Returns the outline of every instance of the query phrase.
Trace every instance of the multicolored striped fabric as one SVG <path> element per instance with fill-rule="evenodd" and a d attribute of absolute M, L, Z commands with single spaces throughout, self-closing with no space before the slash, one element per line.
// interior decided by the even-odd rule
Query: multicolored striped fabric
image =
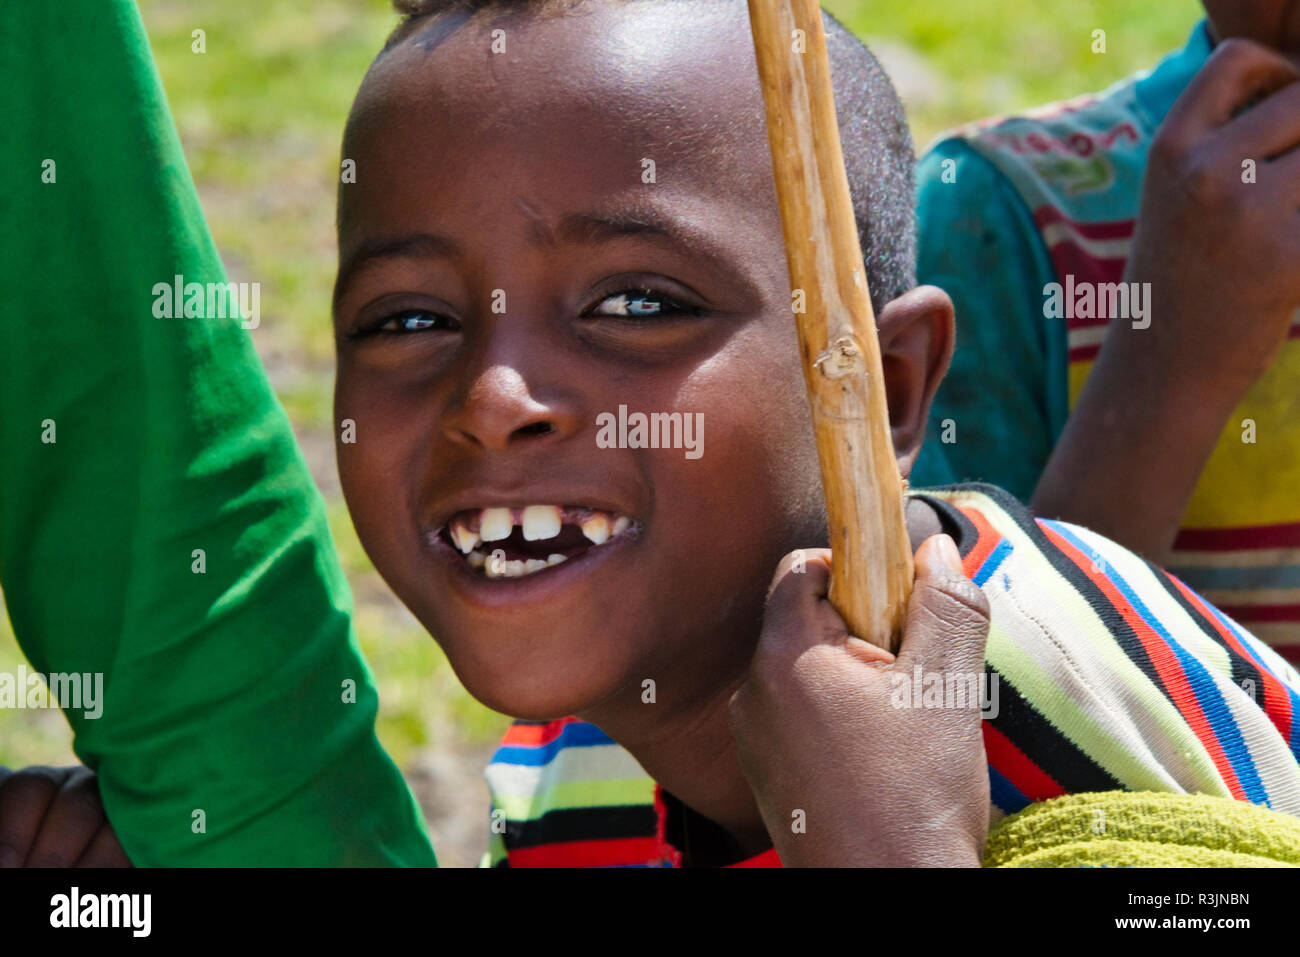
<path fill-rule="evenodd" d="M 1128 264 L 1151 141 L 1170 108 L 1211 54 L 1211 38 L 1203 22 L 1185 46 L 1154 69 L 1097 94 L 962 128 L 943 138 L 920 166 L 920 281 L 942 286 L 954 297 L 958 320 L 958 356 L 933 405 L 932 434 L 941 435 L 944 420 L 960 422 L 966 431 L 953 445 L 933 444 L 923 454 L 914 478 L 919 484 L 980 479 L 1006 487 L 1026 500 L 1097 359 L 1116 307 L 1128 302 L 1128 289 L 1119 287 Z M 1300 430 L 1296 410 L 1296 384 L 1300 379 L 1300 310 L 1270 371 L 1257 381 L 1228 420 L 1189 503 L 1169 566 L 1175 573 L 1294 662 L 1300 662 Z M 1064 316 L 1044 308 L 1049 284 L 1060 285 Z M 988 384 L 1002 376 L 1036 378 L 1019 386 Z M 951 467 L 944 475 L 934 471 L 934 457 L 942 453 Z"/>
<path fill-rule="evenodd" d="M 1300 817 L 1300 677 L 1282 658 L 1175 578 L 1106 539 L 1071 524 L 1033 519 L 1014 497 L 991 486 L 970 485 L 913 492 L 934 507 L 962 553 L 965 570 L 990 599 L 991 625 L 986 657 L 992 681 L 984 734 L 989 763 L 993 819 L 1060 795 L 1114 790 L 1203 794 L 1244 800 Z M 486 773 L 493 800 L 491 847 L 486 863 L 496 866 L 681 866 L 691 863 L 665 837 L 670 825 L 664 797 L 630 754 L 590 724 L 568 718 L 548 723 L 519 722 L 512 726 Z M 773 852 L 738 866 L 780 865 Z"/>

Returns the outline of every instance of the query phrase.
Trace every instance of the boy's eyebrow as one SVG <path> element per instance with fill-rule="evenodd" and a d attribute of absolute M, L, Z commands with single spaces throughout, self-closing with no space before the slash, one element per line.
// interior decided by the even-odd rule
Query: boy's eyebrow
<path fill-rule="evenodd" d="M 649 207 L 642 207 L 632 210 L 619 210 L 570 214 L 562 219 L 558 231 L 559 238 L 567 242 L 593 244 L 630 236 L 642 236 L 661 240 L 693 258 L 704 260 L 719 268 L 730 269 L 732 264 L 722 250 L 703 233 Z"/>
<path fill-rule="evenodd" d="M 631 211 L 592 212 L 571 214 L 563 218 L 558 231 L 560 239 L 577 243 L 592 243 L 630 235 L 651 235 L 674 239 L 674 230 L 664 218 L 649 209 Z"/>
<path fill-rule="evenodd" d="M 460 247 L 448 237 L 430 233 L 419 232 L 402 236 L 379 237 L 362 243 L 340 267 L 336 281 L 333 300 L 336 307 L 351 278 L 363 267 L 378 260 L 397 258 L 416 260 L 425 260 L 436 257 L 449 258 L 459 255 Z"/>
<path fill-rule="evenodd" d="M 701 232 L 649 208 L 568 214 L 553 233 L 540 219 L 534 223 L 532 238 L 538 245 L 554 244 L 558 241 L 580 244 L 596 244 L 631 236 L 642 236 L 660 240 L 692 258 L 707 262 L 719 269 L 734 272 L 733 265 L 717 244 Z M 461 247 L 452 239 L 437 234 L 418 232 L 401 236 L 380 237 L 363 242 L 340 267 L 334 291 L 334 306 L 338 303 L 352 278 L 365 266 L 382 259 L 426 260 L 432 258 L 453 258 L 461 253 Z"/>

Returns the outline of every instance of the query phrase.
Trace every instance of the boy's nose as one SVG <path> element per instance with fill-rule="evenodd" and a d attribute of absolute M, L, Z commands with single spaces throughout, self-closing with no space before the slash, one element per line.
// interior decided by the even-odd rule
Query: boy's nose
<path fill-rule="evenodd" d="M 475 378 L 461 398 L 453 402 L 443 419 L 443 432 L 454 442 L 500 452 L 518 441 L 546 436 L 561 437 L 572 434 L 578 427 L 578 418 L 571 404 L 565 399 L 544 400 L 533 394 L 525 377 L 516 369 L 508 365 L 496 364 L 485 369 Z"/>

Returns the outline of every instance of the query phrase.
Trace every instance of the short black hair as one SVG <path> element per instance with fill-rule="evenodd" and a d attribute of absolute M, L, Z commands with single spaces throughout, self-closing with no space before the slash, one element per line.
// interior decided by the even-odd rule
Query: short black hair
<path fill-rule="evenodd" d="M 914 150 L 904 108 L 888 76 L 865 44 L 827 11 L 822 12 L 848 180 L 874 308 L 879 313 L 888 302 L 915 287 L 916 231 L 914 208 Z M 575 8 L 591 2 L 666 2 L 662 0 L 394 0 L 394 6 L 404 17 L 385 44 L 385 51 L 410 36 L 422 24 L 450 12 L 473 16 L 481 12 L 537 14 Z M 700 3 L 743 3 L 743 0 L 675 0 Z"/>

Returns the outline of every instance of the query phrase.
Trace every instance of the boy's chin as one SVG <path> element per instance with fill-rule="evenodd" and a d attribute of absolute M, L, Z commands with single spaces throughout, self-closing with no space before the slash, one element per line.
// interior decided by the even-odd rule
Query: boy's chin
<path fill-rule="evenodd" d="M 640 686 L 610 662 L 608 668 L 599 667 L 587 657 L 541 662 L 498 660 L 488 662 L 480 655 L 474 655 L 472 665 L 444 645 L 450 664 L 466 690 L 479 702 L 489 708 L 517 719 L 536 721 L 548 721 L 588 712 L 626 693 L 629 701 L 639 700 Z"/>
<path fill-rule="evenodd" d="M 546 683 L 538 682 L 528 687 L 518 687 L 516 682 L 485 681 L 481 682 L 464 680 L 463 684 L 474 698 L 488 708 L 516 719 L 531 721 L 549 721 L 576 715 L 590 710 L 593 704 L 610 695 L 602 695 L 597 692 L 584 693 L 584 689 L 575 689 L 572 685 L 563 688 L 551 687 Z"/>

